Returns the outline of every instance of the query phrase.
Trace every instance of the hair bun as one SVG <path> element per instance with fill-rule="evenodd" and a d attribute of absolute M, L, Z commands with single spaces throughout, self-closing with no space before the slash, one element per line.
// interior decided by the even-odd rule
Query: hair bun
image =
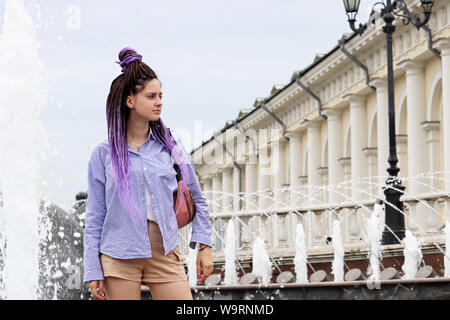
<path fill-rule="evenodd" d="M 142 61 L 142 56 L 134 49 L 129 47 L 125 47 L 127 48 L 124 48 L 120 51 L 119 56 L 120 61 L 115 63 L 118 63 L 122 68 L 122 72 L 124 72 L 125 71 L 127 66 L 132 62 L 138 60 L 138 61 Z"/>

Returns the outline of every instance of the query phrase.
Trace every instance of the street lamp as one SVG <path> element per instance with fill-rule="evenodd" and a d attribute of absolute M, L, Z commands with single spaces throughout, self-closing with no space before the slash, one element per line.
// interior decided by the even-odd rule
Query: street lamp
<path fill-rule="evenodd" d="M 359 10 L 360 0 L 344 0 L 344 4 L 349 20 L 355 20 L 355 18 Z"/>
<path fill-rule="evenodd" d="M 421 3 L 422 6 L 425 14 L 428 14 L 426 15 L 430 16 L 432 11 L 432 7 L 434 3 L 434 0 L 422 0 Z"/>
<path fill-rule="evenodd" d="M 401 17 L 405 25 L 412 23 L 418 29 L 424 25 L 429 21 L 434 0 L 421 0 L 424 16 L 423 20 L 417 17 L 410 12 L 404 0 L 388 0 L 379 2 L 373 6 L 381 5 L 382 9 L 380 15 L 386 23 L 383 30 L 386 35 L 387 61 L 388 101 L 389 141 L 389 155 L 388 162 L 390 165 L 388 169 L 389 176 L 383 189 L 386 197 L 385 206 L 385 227 L 382 238 L 382 245 L 399 243 L 404 237 L 405 233 L 405 226 L 403 212 L 403 204 L 400 199 L 404 192 L 405 187 L 401 185 L 401 181 L 398 176 L 399 169 L 397 166 L 398 160 L 396 147 L 395 126 L 395 114 L 393 58 L 392 40 L 392 36 L 396 28 L 393 23 L 396 16 Z M 352 30 L 361 36 L 367 28 L 367 25 L 360 24 L 357 29 L 355 25 L 356 21 L 356 16 L 359 10 L 360 0 L 343 0 L 348 19 L 349 24 Z"/>
<path fill-rule="evenodd" d="M 359 28 L 355 27 L 356 20 L 356 16 L 359 10 L 360 0 L 343 0 L 344 2 L 345 9 L 348 17 L 348 21 L 352 30 L 356 32 L 361 35 L 365 30 L 366 29 L 366 25 L 364 25 L 360 24 Z"/>

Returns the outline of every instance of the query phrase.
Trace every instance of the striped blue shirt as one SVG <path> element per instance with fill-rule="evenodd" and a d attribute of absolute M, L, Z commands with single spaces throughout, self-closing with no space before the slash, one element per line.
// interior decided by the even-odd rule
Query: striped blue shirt
<path fill-rule="evenodd" d="M 107 139 L 94 148 L 88 166 L 88 195 L 85 214 L 84 257 L 83 261 L 84 273 L 83 282 L 88 282 L 94 280 L 104 280 L 100 259 L 100 252 L 118 259 L 147 258 L 152 256 L 147 223 L 136 225 L 122 205 L 119 198 L 118 191 L 113 177 L 108 140 Z M 129 155 L 132 167 L 130 167 L 131 193 L 134 200 L 138 205 L 143 215 L 147 215 L 145 188 L 145 183 L 151 195 L 151 204 L 162 234 L 165 256 L 178 245 L 178 227 L 173 206 L 173 192 L 177 189 L 176 172 L 173 167 L 174 161 L 165 147 L 154 138 L 151 129 L 148 137 L 137 153 L 129 146 Z M 189 171 L 190 182 L 188 186 L 196 205 L 196 215 L 192 223 L 192 231 L 189 245 L 193 250 L 197 242 L 212 246 L 211 235 L 211 226 L 209 220 L 209 210 L 205 199 L 202 195 L 192 162 L 180 140 L 176 139 L 185 157 Z"/>

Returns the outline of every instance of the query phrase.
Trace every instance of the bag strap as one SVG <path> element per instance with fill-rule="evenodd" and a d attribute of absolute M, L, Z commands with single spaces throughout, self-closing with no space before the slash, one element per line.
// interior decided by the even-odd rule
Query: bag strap
<path fill-rule="evenodd" d="M 174 164 L 173 168 L 174 168 L 176 172 L 176 176 L 177 182 L 182 180 L 181 172 L 178 164 L 177 164 L 174 159 Z M 169 127 L 168 129 L 167 127 L 170 136 L 174 142 L 176 145 L 177 143 L 175 139 L 174 139 L 172 134 Z"/>

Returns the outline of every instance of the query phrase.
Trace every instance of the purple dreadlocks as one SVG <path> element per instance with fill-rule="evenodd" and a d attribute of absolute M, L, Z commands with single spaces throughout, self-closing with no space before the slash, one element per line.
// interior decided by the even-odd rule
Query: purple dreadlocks
<path fill-rule="evenodd" d="M 124 207 L 129 213 L 132 219 L 136 223 L 141 223 L 146 221 L 145 216 L 141 211 L 133 200 L 130 191 L 130 171 L 131 163 L 129 159 L 128 148 L 128 142 L 126 138 L 127 126 L 127 121 L 130 114 L 130 110 L 126 104 L 126 99 L 129 95 L 139 93 L 145 86 L 147 82 L 154 79 L 158 79 L 154 71 L 146 64 L 142 61 L 142 57 L 133 48 L 125 48 L 120 51 L 118 64 L 122 67 L 122 73 L 112 81 L 109 94 L 107 98 L 106 113 L 108 132 L 108 138 L 110 149 L 110 154 L 114 179 L 118 188 L 119 197 Z M 182 188 L 179 192 L 183 191 L 185 186 L 189 183 L 189 176 L 187 167 L 181 150 L 176 144 L 171 136 L 167 127 L 160 118 L 158 121 L 149 121 L 149 125 L 156 140 L 162 144 L 169 152 L 179 166 L 183 182 Z"/>

